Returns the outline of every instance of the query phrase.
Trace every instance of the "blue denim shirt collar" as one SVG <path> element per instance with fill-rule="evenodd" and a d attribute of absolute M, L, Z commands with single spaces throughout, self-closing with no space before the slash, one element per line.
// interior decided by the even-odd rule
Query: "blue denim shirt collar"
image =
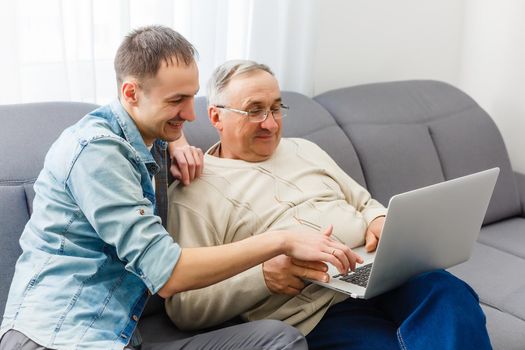
<path fill-rule="evenodd" d="M 116 130 L 121 129 L 123 136 L 132 146 L 138 153 L 142 161 L 148 165 L 148 169 L 152 174 L 156 174 L 161 169 L 155 161 L 151 153 L 147 147 L 133 119 L 125 109 L 119 99 L 115 99 L 110 105 L 112 111 L 115 118 L 116 123 L 111 119 L 112 127 Z M 165 150 L 167 147 L 167 142 L 158 139 L 154 142 L 161 150 Z"/>

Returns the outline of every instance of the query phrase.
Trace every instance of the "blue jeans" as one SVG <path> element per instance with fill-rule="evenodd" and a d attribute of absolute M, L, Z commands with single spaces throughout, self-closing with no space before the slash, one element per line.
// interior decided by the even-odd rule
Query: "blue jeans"
<path fill-rule="evenodd" d="M 398 288 L 369 300 L 354 299 L 350 298 L 331 307 L 320 322 L 307 337 L 309 349 L 329 349 L 333 350 L 344 349 L 410 349 L 459 349 L 463 350 L 474 349 L 478 350 L 492 349 L 486 328 L 484 315 L 479 305 L 478 296 L 469 285 L 444 270 L 438 270 L 416 276 Z"/>

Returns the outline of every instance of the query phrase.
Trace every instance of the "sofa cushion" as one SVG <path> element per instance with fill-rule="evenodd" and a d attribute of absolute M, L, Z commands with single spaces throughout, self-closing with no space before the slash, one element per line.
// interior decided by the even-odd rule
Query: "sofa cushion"
<path fill-rule="evenodd" d="M 0 106 L 0 161 L 0 245 L 1 249 L 0 270 L 0 316 L 3 315 L 8 291 L 14 271 L 15 263 L 21 252 L 19 244 L 19 238 L 32 211 L 32 203 L 34 196 L 33 184 L 43 165 L 45 155 L 51 144 L 66 127 L 74 123 L 97 106 L 92 104 L 67 102 L 53 102 L 51 103 L 37 103 Z"/>
<path fill-rule="evenodd" d="M 10 285 L 14 271 L 16 261 L 21 253 L 21 249 L 19 245 L 19 237 L 29 217 L 27 201 L 23 185 L 8 185 L 0 183 L 0 220 L 1 224 L 0 231 L 0 245 L 1 249 L 0 270 L 0 317 L 3 315 Z"/>
<path fill-rule="evenodd" d="M 44 157 L 53 142 L 65 128 L 73 124 L 86 114 L 99 106 L 93 104 L 70 102 L 50 102 L 46 103 L 36 103 L 0 106 L 0 121 L 2 125 L 0 132 L 0 159 L 2 163 L 0 170 L 0 181 L 12 179 L 21 180 L 35 180 L 43 166 Z"/>
<path fill-rule="evenodd" d="M 522 211 L 521 212 L 521 216 L 525 217 L 525 174 L 524 174 L 520 172 L 514 172 L 514 176 L 516 180 L 521 206 Z"/>
<path fill-rule="evenodd" d="M 438 157 L 427 126 L 419 124 L 400 124 L 384 125 L 356 124 L 349 131 L 351 140 L 360 156 L 360 160 L 365 173 L 366 181 L 368 188 L 385 207 L 392 195 L 443 181 L 443 177 Z"/>
<path fill-rule="evenodd" d="M 474 247 L 472 256 L 469 260 L 448 270 L 471 285 L 478 294 L 481 302 L 485 304 L 525 321 L 525 259 L 505 252 L 493 247 L 480 243 L 476 243 Z"/>
<path fill-rule="evenodd" d="M 482 227 L 478 241 L 482 243 L 499 249 L 503 251 L 525 259 L 525 218 L 521 217 L 516 217 L 489 225 Z M 525 271 L 524 273 L 523 272 L 525 278 Z"/>
<path fill-rule="evenodd" d="M 432 120 L 429 125 L 436 148 L 442 161 L 443 172 L 447 179 L 453 178 L 494 167 L 500 167 L 500 172 L 484 222 L 486 224 L 517 215 L 521 214 L 521 206 L 514 175 L 506 149 L 498 129 L 490 117 L 475 104 L 470 107 L 453 114 L 449 114 Z"/>
<path fill-rule="evenodd" d="M 522 350 L 525 343 L 525 321 L 503 312 L 495 308 L 482 304 L 481 305 L 487 319 L 487 327 L 490 337 L 493 349 L 510 350 Z"/>
<path fill-rule="evenodd" d="M 201 332 L 184 332 L 176 328 L 165 312 L 164 311 L 152 315 L 142 316 L 138 325 L 139 330 L 144 343 L 150 343 L 148 344 L 167 342 L 173 341 L 189 337 Z"/>
<path fill-rule="evenodd" d="M 29 215 L 31 215 L 33 211 L 33 202 L 35 195 L 34 186 L 34 182 L 28 182 L 23 184 L 23 186 L 28 206 Z"/>
<path fill-rule="evenodd" d="M 470 260 L 448 270 L 470 284 L 479 295 L 480 301 L 487 318 L 487 326 L 494 349 L 522 349 L 525 342 L 525 288 L 525 259 L 502 251 L 496 248 L 480 243 L 476 243 Z"/>
<path fill-rule="evenodd" d="M 283 119 L 283 137 L 299 137 L 307 139 L 317 144 L 330 155 L 343 170 L 359 183 L 364 186 L 366 185 L 365 180 L 360 163 L 355 150 L 348 138 L 338 125 L 335 120 L 325 109 L 312 99 L 298 93 L 292 92 L 282 92 L 283 102 L 289 106 L 288 116 Z"/>
<path fill-rule="evenodd" d="M 447 84 L 434 81 L 406 81 L 398 82 L 371 84 L 329 91 L 314 98 L 331 113 L 355 146 L 359 159 L 373 159 L 375 163 L 369 162 L 361 162 L 366 182 L 371 184 L 385 182 L 397 190 L 405 190 L 407 180 L 404 173 L 392 168 L 379 174 L 375 172 L 378 163 L 396 165 L 397 156 L 392 160 L 392 150 L 384 150 L 382 157 L 373 144 L 381 137 L 388 137 L 391 127 L 394 134 L 398 124 L 426 126 L 429 130 L 433 146 L 426 139 L 420 144 L 413 144 L 414 149 L 421 147 L 416 157 L 405 166 L 419 170 L 421 159 L 427 157 L 427 166 L 432 162 L 431 169 L 442 169 L 435 179 L 437 183 L 441 176 L 446 180 L 496 166 L 500 167 L 501 171 L 484 223 L 492 223 L 521 213 L 521 207 L 513 174 L 501 134 L 489 116 L 469 97 L 459 90 Z M 375 198 L 386 198 L 392 194 L 386 186 L 369 187 Z M 418 183 L 427 184 L 429 172 L 413 173 L 412 180 Z M 374 138 L 356 138 L 363 126 L 374 129 Z M 407 141 L 399 139 L 400 144 Z"/>

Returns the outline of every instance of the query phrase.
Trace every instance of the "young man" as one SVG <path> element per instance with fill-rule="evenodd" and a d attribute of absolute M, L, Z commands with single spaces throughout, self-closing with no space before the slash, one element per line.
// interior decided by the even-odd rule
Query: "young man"
<path fill-rule="evenodd" d="M 126 346 L 139 345 L 137 339 L 131 339 L 148 296 L 157 293 L 163 298 L 188 289 L 203 287 L 229 277 L 279 254 L 284 254 L 305 260 L 334 262 L 344 272 L 355 258 L 347 247 L 330 239 L 330 228 L 324 236 L 290 231 L 272 232 L 226 246 L 209 248 L 181 249 L 163 228 L 156 204 L 156 187 L 151 179 L 160 169 L 150 151 L 153 147 L 161 165 L 167 142 L 180 138 L 183 123 L 195 119 L 193 100 L 198 88 L 198 70 L 194 59 L 195 51 L 192 45 L 177 33 L 167 27 L 151 26 L 133 31 L 119 47 L 115 60 L 119 99 L 94 111 L 63 132 L 49 150 L 42 170 L 35 184 L 34 211 L 21 236 L 20 243 L 23 251 L 17 263 L 0 330 L 0 349 L 105 349 L 122 349 Z M 304 340 L 294 330 L 274 322 L 236 327 L 157 347 L 169 349 L 190 348 L 305 348 Z M 143 349 L 154 348 L 144 344 Z"/>
<path fill-rule="evenodd" d="M 316 232 L 329 223 L 334 225 L 334 236 L 352 248 L 366 243 L 369 252 L 376 248 L 384 222 L 385 209 L 361 186 L 341 170 L 333 160 L 316 145 L 303 139 L 281 139 L 282 120 L 287 108 L 283 103 L 278 83 L 269 67 L 250 61 L 230 61 L 217 68 L 211 78 L 208 91 L 208 112 L 211 123 L 219 132 L 220 142 L 205 153 L 205 168 L 202 176 L 187 187 L 170 187 L 168 230 L 183 247 L 209 246 L 233 242 L 270 229 L 299 229 Z M 247 320 L 278 319 L 295 326 L 305 334 L 311 349 L 489 349 L 490 345 L 484 318 L 475 293 L 468 285 L 445 271 L 436 271 L 420 275 L 394 290 L 370 300 L 350 299 L 345 295 L 315 284 L 304 285 L 304 277 L 312 278 L 318 272 L 284 256 L 278 256 L 235 277 L 204 289 L 177 294 L 166 302 L 168 315 L 182 329 L 207 327 L 240 314 Z M 206 202 L 197 197 L 197 193 L 207 193 Z"/>

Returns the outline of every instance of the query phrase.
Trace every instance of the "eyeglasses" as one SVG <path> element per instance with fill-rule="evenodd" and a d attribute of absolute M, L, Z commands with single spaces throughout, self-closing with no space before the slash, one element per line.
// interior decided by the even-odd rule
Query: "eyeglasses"
<path fill-rule="evenodd" d="M 284 118 L 287 114 L 287 110 L 289 110 L 289 107 L 281 103 L 277 108 L 274 107 L 267 110 L 258 108 L 249 110 L 248 111 L 240 110 L 228 107 L 221 105 L 214 106 L 217 108 L 226 110 L 240 114 L 246 117 L 249 122 L 257 123 L 264 122 L 271 112 L 274 119 L 277 120 Z"/>

